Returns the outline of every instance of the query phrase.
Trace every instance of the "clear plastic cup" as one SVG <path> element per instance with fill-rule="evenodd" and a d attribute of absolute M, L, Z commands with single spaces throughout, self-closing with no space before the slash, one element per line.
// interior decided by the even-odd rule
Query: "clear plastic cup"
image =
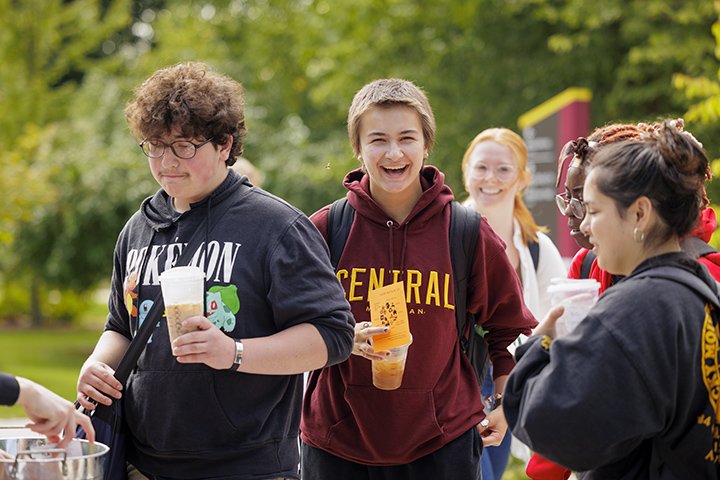
<path fill-rule="evenodd" d="M 548 293 L 551 299 L 551 305 L 563 305 L 565 310 L 562 316 L 557 320 L 556 327 L 556 335 L 559 337 L 569 334 L 586 316 L 588 312 L 597 301 L 600 283 L 593 279 L 553 279 L 548 289 Z"/>
<path fill-rule="evenodd" d="M 399 346 L 388 350 L 389 354 L 383 361 L 372 361 L 372 371 L 373 385 L 377 388 L 383 390 L 393 390 L 397 389 L 401 386 L 404 373 L 407 355 L 409 347 L 412 343 L 412 336 L 409 344 Z"/>
<path fill-rule="evenodd" d="M 171 342 L 177 337 L 190 331 L 182 327 L 182 322 L 187 318 L 204 314 L 204 273 L 200 268 L 189 266 L 175 267 L 164 271 L 160 276 L 160 282 L 166 313 L 168 332 Z"/>

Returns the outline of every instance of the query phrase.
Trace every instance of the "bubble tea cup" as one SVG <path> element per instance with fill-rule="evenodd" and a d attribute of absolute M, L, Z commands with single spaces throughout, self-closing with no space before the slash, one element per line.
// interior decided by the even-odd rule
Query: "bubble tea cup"
<path fill-rule="evenodd" d="M 176 337 L 192 331 L 182 328 L 182 321 L 193 316 L 204 316 L 204 273 L 200 268 L 189 266 L 175 267 L 164 271 L 160 276 L 160 283 L 166 312 L 168 332 L 171 344 Z"/>
<path fill-rule="evenodd" d="M 397 389 L 401 386 L 404 373 L 408 349 L 412 342 L 412 335 L 408 344 L 396 347 L 388 350 L 389 353 L 383 361 L 372 361 L 372 375 L 373 385 L 377 388 L 383 390 L 393 390 Z"/>
<path fill-rule="evenodd" d="M 566 335 L 576 328 L 576 327 L 585 317 L 597 300 L 600 284 L 595 279 L 561 279 L 563 280 L 554 282 L 547 288 L 551 298 L 551 305 L 554 306 L 560 304 L 564 306 L 564 312 L 561 317 L 557 320 L 556 327 L 556 333 L 558 337 Z"/>

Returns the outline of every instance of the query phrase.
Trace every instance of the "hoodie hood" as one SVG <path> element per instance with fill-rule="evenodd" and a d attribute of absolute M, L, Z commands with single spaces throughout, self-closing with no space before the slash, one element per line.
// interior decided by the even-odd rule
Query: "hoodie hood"
<path fill-rule="evenodd" d="M 242 177 L 233 170 L 228 168 L 228 174 L 220 185 L 208 196 L 199 202 L 190 205 L 190 211 L 182 213 L 178 212 L 173 208 L 172 199 L 163 189 L 159 189 L 154 195 L 145 199 L 141 204 L 140 211 L 142 216 L 151 228 L 155 231 L 159 231 L 168 228 L 178 221 L 183 216 L 199 209 L 206 209 L 209 217 L 212 205 L 216 205 L 228 197 L 234 191 L 237 184 L 241 183 Z"/>
<path fill-rule="evenodd" d="M 407 226 L 408 224 L 421 225 L 441 212 L 454 198 L 452 190 L 444 182 L 445 175 L 434 166 L 426 166 L 421 170 L 420 177 L 423 193 L 408 216 L 400 227 Z M 386 226 L 389 219 L 387 214 L 382 209 L 373 199 L 370 192 L 369 177 L 362 169 L 357 169 L 348 173 L 342 183 L 349 191 L 347 195 L 348 200 L 355 210 L 372 222 Z"/>
<path fill-rule="evenodd" d="M 717 228 L 717 222 L 715 213 L 712 208 L 709 207 L 704 209 L 700 212 L 698 222 L 695 228 L 690 235 L 701 239 L 707 243 L 709 243 L 713 233 Z"/>

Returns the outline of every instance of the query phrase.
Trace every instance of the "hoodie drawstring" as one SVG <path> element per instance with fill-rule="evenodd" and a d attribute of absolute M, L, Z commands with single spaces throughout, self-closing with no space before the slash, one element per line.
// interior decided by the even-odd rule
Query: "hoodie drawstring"
<path fill-rule="evenodd" d="M 400 263 L 401 278 L 404 278 L 405 266 L 404 268 L 405 260 L 405 255 L 407 243 L 408 227 L 410 226 L 406 223 L 403 229 L 403 239 L 401 253 L 401 265 Z"/>
<path fill-rule="evenodd" d="M 388 228 L 389 238 L 389 247 L 390 265 L 390 269 L 391 271 L 394 267 L 393 244 L 393 228 L 394 222 L 391 220 L 387 220 L 386 224 Z"/>
<path fill-rule="evenodd" d="M 405 256 L 407 243 L 408 231 L 409 224 L 405 224 L 403 228 L 403 238 L 401 251 L 400 268 L 400 273 L 399 278 L 404 279 L 405 267 Z M 393 220 L 388 220 L 386 224 L 388 228 L 389 238 L 389 245 L 390 267 L 392 271 L 395 267 L 394 258 L 393 231 L 395 224 Z"/>

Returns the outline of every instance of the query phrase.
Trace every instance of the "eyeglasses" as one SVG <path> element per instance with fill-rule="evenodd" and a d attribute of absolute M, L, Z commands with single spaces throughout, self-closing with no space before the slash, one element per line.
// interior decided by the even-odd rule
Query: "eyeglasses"
<path fill-rule="evenodd" d="M 176 157 L 183 159 L 191 159 L 196 155 L 197 150 L 214 139 L 212 136 L 211 138 L 199 144 L 195 144 L 186 140 L 177 140 L 169 144 L 167 144 L 159 140 L 144 140 L 139 145 L 145 155 L 150 158 L 161 158 L 168 146 Z"/>
<path fill-rule="evenodd" d="M 575 217 L 582 220 L 585 215 L 585 208 L 582 202 L 577 198 L 573 198 L 568 200 L 566 194 L 559 194 L 555 196 L 556 204 L 559 210 L 564 216 L 568 216 L 568 212 L 572 214 Z"/>
<path fill-rule="evenodd" d="M 473 165 L 470 172 L 470 176 L 475 179 L 483 179 L 488 178 L 491 172 L 492 172 L 495 178 L 503 182 L 507 182 L 514 179 L 518 169 L 513 165 L 509 164 L 503 164 L 493 167 L 480 162 Z"/>

